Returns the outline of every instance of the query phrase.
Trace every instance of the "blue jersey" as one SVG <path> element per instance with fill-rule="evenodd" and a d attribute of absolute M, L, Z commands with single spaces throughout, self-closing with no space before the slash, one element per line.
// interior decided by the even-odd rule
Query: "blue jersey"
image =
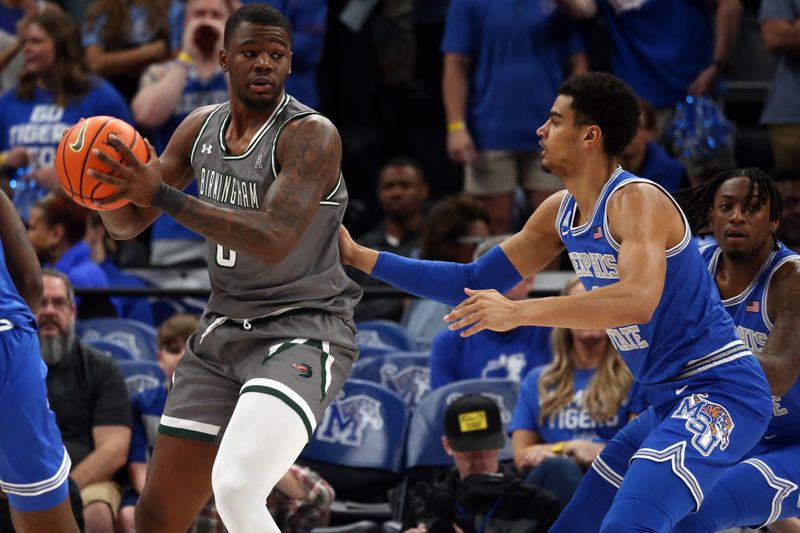
<path fill-rule="evenodd" d="M 474 378 L 496 378 L 509 379 L 519 382 L 534 368 L 549 363 L 552 359 L 549 341 L 551 327 L 525 326 L 505 332 L 487 330 L 465 338 L 460 336 L 459 332 L 445 328 L 436 335 L 432 344 L 429 364 L 430 368 L 431 389 L 436 389 L 452 382 Z"/>
<path fill-rule="evenodd" d="M 697 248 L 692 243 L 689 225 L 681 211 L 685 229 L 684 238 L 667 252 L 667 265 L 662 296 L 650 322 L 610 328 L 607 332 L 616 349 L 620 352 L 637 381 L 647 385 L 688 378 L 715 366 L 751 354 L 736 335 L 732 320 L 723 307 L 716 287 Z M 572 265 L 587 290 L 610 285 L 618 281 L 617 261 L 620 246 L 610 234 L 606 212 L 608 199 L 623 186 L 636 182 L 653 184 L 671 198 L 659 185 L 618 168 L 604 186 L 593 210 L 584 224 L 577 226 L 578 209 L 574 197 L 568 193 L 563 198 L 556 221 L 556 228 L 567 249 Z"/>
<path fill-rule="evenodd" d="M 575 369 L 573 375 L 573 400 L 557 412 L 550 415 L 540 424 L 540 402 L 538 386 L 539 378 L 547 366 L 540 366 L 531 371 L 522 382 L 519 395 L 508 431 L 523 430 L 533 431 L 538 434 L 542 442 L 546 443 L 576 439 L 598 442 L 606 442 L 628 422 L 629 414 L 636 414 L 641 407 L 642 402 L 633 398 L 639 390 L 632 386 L 628 397 L 610 419 L 603 421 L 596 421 L 592 419 L 584 404 L 585 393 L 591 379 L 595 375 L 596 369 Z"/>
<path fill-rule="evenodd" d="M 762 350 L 772 329 L 773 325 L 767 314 L 767 300 L 770 281 L 777 270 L 789 261 L 800 260 L 800 256 L 779 243 L 779 249 L 772 252 L 747 288 L 740 294 L 722 301 L 735 324 L 740 338 L 754 353 Z M 779 397 L 773 396 L 773 416 L 765 434 L 766 439 L 777 437 L 784 439 L 800 440 L 800 384 L 796 383 L 787 393 Z M 722 250 L 716 245 L 705 247 L 701 252 L 711 274 L 715 277 L 718 271 Z"/>
<path fill-rule="evenodd" d="M 35 332 L 36 328 L 34 315 L 24 300 L 20 295 L 7 270 L 4 251 L 2 243 L 0 240 L 0 303 L 0 319 L 5 319 L 9 321 L 19 328 Z"/>

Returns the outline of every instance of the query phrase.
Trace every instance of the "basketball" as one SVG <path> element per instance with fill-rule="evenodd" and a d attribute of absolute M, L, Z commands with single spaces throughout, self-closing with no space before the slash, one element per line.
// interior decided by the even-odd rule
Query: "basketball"
<path fill-rule="evenodd" d="M 127 204 L 128 200 L 123 199 L 100 207 L 93 203 L 113 195 L 118 190 L 112 185 L 106 184 L 86 173 L 90 169 L 105 173 L 111 173 L 111 169 L 92 154 L 92 149 L 96 148 L 113 159 L 120 161 L 121 157 L 108 142 L 108 136 L 113 133 L 130 148 L 140 161 L 147 161 L 148 157 L 147 147 L 141 135 L 130 125 L 123 120 L 108 116 L 93 116 L 79 121 L 68 130 L 62 138 L 57 148 L 55 166 L 60 185 L 73 201 L 85 207 L 96 210 L 109 210 L 118 208 Z"/>

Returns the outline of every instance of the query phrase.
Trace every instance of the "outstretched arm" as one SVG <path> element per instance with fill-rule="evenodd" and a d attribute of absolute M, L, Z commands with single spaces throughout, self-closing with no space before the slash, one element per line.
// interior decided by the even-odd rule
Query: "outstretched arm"
<path fill-rule="evenodd" d="M 444 318 L 453 330 L 470 327 L 460 334 L 468 336 L 485 329 L 504 331 L 523 325 L 535 325 L 584 329 L 603 329 L 648 322 L 658 305 L 663 289 L 666 271 L 666 249 L 680 241 L 684 228 L 680 215 L 670 200 L 656 188 L 646 184 L 630 184 L 613 195 L 607 204 L 610 230 L 621 246 L 618 255 L 617 267 L 619 282 L 580 294 L 519 301 L 511 301 L 494 291 L 468 291 L 469 297 Z"/>
<path fill-rule="evenodd" d="M 800 261 L 793 261 L 782 266 L 773 277 L 769 289 L 769 311 L 775 315 L 774 325 L 763 350 L 756 355 L 762 366 L 770 384 L 772 393 L 779 396 L 785 394 L 794 384 L 800 374 L 800 318 Z"/>
<path fill-rule="evenodd" d="M 278 264 L 294 249 L 313 218 L 325 193 L 335 185 L 340 172 L 341 144 L 338 132 L 329 120 L 319 115 L 312 115 L 288 123 L 279 137 L 275 153 L 282 169 L 268 190 L 263 211 L 255 211 L 225 208 L 198 199 L 180 192 L 161 180 L 158 161 L 151 150 L 151 161 L 145 164 L 135 160 L 127 166 L 103 158 L 116 175 L 98 173 L 96 177 L 119 188 L 117 195 L 110 197 L 106 202 L 126 197 L 140 207 L 163 209 L 184 226 L 230 249 L 253 256 L 270 265 Z M 115 139 L 110 142 L 127 160 L 135 159 L 127 146 Z"/>
<path fill-rule="evenodd" d="M 8 196 L 0 189 L 0 240 L 2 244 L 7 268 L 10 276 L 20 294 L 34 313 L 36 313 L 40 305 L 43 290 L 41 268 L 35 251 L 28 237 L 26 229 Z"/>
<path fill-rule="evenodd" d="M 547 199 L 537 210 L 521 231 L 474 262 L 466 264 L 410 259 L 386 252 L 378 252 L 355 243 L 345 228 L 340 231 L 340 257 L 344 264 L 353 266 L 395 287 L 420 297 L 434 300 L 454 306 L 465 299 L 465 287 L 492 288 L 505 292 L 527 276 L 540 270 L 555 258 L 564 247 L 555 231 L 555 218 L 564 192 L 559 192 Z"/>

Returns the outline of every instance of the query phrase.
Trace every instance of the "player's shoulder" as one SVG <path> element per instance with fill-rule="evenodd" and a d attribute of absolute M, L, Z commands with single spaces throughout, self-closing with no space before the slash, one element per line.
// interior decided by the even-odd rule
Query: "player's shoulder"
<path fill-rule="evenodd" d="M 794 299 L 800 298 L 800 255 L 792 254 L 786 256 L 784 260 L 775 271 L 770 280 L 770 297 L 776 296 L 779 298 L 784 297 Z M 800 306 L 800 301 L 796 304 Z"/>
<path fill-rule="evenodd" d="M 332 121 L 323 115 L 316 112 L 305 114 L 297 115 L 288 119 L 283 128 L 282 136 L 289 135 L 289 136 L 298 135 L 334 135 L 338 137 L 338 131 Z"/>

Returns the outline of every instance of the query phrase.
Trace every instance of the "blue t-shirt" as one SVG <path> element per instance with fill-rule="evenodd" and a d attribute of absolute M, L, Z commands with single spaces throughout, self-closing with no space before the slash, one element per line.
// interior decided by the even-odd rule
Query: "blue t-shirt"
<path fill-rule="evenodd" d="M 10 35 L 16 35 L 16 23 L 24 17 L 25 13 L 24 9 L 20 7 L 16 8 L 11 7 L 7 7 L 4 3 L 0 3 L 0 30 Z"/>
<path fill-rule="evenodd" d="M 595 0 L 607 21 L 613 42 L 612 65 L 614 73 L 629 84 L 638 95 L 657 107 L 670 107 L 686 96 L 688 87 L 701 71 L 713 63 L 715 27 L 713 9 L 706 0 Z"/>
<path fill-rule="evenodd" d="M 755 353 L 761 352 L 774 325 L 767 314 L 767 303 L 769 284 L 776 271 L 789 261 L 800 261 L 800 256 L 780 243 L 779 249 L 772 252 L 754 278 L 743 292 L 722 302 L 736 325 L 737 331 L 743 342 Z M 800 441 L 800 382 L 795 382 L 791 389 L 781 397 L 773 396 L 773 416 L 765 433 L 765 439 L 769 441 L 776 437 L 793 441 Z M 709 272 L 715 277 L 718 272 L 722 251 L 717 245 L 705 247 L 701 252 L 708 265 Z"/>
<path fill-rule="evenodd" d="M 651 180 L 665 188 L 668 192 L 672 193 L 680 188 L 685 176 L 685 170 L 682 164 L 676 159 L 670 156 L 662 146 L 655 142 L 648 142 L 646 149 L 646 153 L 640 173 L 643 178 Z"/>
<path fill-rule="evenodd" d="M 765 124 L 800 124 L 800 63 L 796 56 L 786 53 L 781 53 L 773 75 L 772 85 L 760 121 Z M 800 16 L 800 0 L 762 0 L 760 8 L 759 19 L 760 23 L 770 20 L 785 20 L 793 24 Z"/>
<path fill-rule="evenodd" d="M 550 327 L 522 326 L 507 332 L 483 331 L 466 338 L 460 337 L 459 332 L 446 329 L 439 332 L 434 339 L 431 349 L 429 363 L 431 374 L 431 389 L 435 389 L 456 381 L 474 378 L 497 378 L 510 379 L 519 382 L 534 368 L 549 363 L 552 357 L 549 341 Z"/>
<path fill-rule="evenodd" d="M 557 10 L 552 2 L 530 1 L 453 0 L 450 5 L 441 49 L 443 53 L 456 53 L 471 57 L 467 110 L 467 120 L 470 133 L 477 149 L 527 150 L 539 151 L 536 129 L 547 120 L 548 113 L 567 72 L 567 58 L 571 54 L 583 51 L 584 44 L 577 25 Z"/>
<path fill-rule="evenodd" d="M 154 325 L 153 315 L 151 306 L 146 297 L 115 297 L 111 299 L 119 312 L 119 317 L 133 319 L 147 324 Z M 111 259 L 107 258 L 100 266 L 107 278 L 110 286 L 117 287 L 138 287 L 142 288 L 151 286 L 140 278 L 123 272 Z"/>
<path fill-rule="evenodd" d="M 159 28 L 151 28 L 148 23 L 147 14 L 144 8 L 136 3 L 127 3 L 126 9 L 129 9 L 130 17 L 130 27 L 128 45 L 139 45 L 151 42 L 156 39 Z M 97 45 L 104 49 L 105 45 L 102 39 L 101 32 L 106 23 L 108 18 L 106 14 L 100 14 L 91 29 L 86 22 L 82 28 L 82 43 L 85 49 L 92 45 Z"/>
<path fill-rule="evenodd" d="M 0 303 L 0 318 L 8 320 L 18 327 L 23 328 L 29 331 L 36 331 L 36 323 L 32 312 L 25 301 L 19 293 L 7 270 L 5 256 L 2 241 L 0 241 Z"/>
<path fill-rule="evenodd" d="M 79 288 L 101 288 L 109 286 L 108 278 L 102 268 L 91 260 L 91 250 L 83 241 L 79 241 L 68 249 L 56 262 L 53 267 L 67 275 L 74 287 Z"/>
<path fill-rule="evenodd" d="M 519 397 L 507 431 L 524 430 L 536 432 L 543 443 L 547 443 L 577 439 L 598 442 L 606 442 L 628 422 L 630 414 L 638 414 L 641 404 L 641 399 L 637 399 L 641 390 L 633 385 L 627 399 L 622 403 L 614 416 L 607 420 L 599 422 L 592 419 L 589 413 L 584 407 L 584 396 L 590 380 L 595 373 L 596 369 L 575 369 L 573 374 L 574 384 L 572 401 L 558 412 L 551 414 L 541 425 L 539 421 L 540 409 L 540 401 L 538 389 L 539 378 L 547 366 L 542 366 L 536 368 L 527 375 L 521 384 Z"/>
<path fill-rule="evenodd" d="M 147 462 L 150 452 L 155 444 L 159 422 L 166 404 L 168 392 L 166 386 L 157 386 L 145 390 L 133 396 L 130 401 L 133 415 L 133 420 L 131 440 L 128 457 L 128 463 L 138 462 L 142 463 Z"/>
<path fill-rule="evenodd" d="M 708 369 L 740 357 L 753 357 L 737 336 L 732 320 L 721 304 L 718 291 L 697 248 L 692 241 L 689 225 L 683 214 L 684 238 L 666 252 L 666 270 L 662 294 L 649 322 L 606 329 L 609 337 L 625 361 L 636 380 L 645 385 L 652 385 L 695 376 Z M 557 217 L 557 228 L 576 273 L 587 291 L 617 283 L 619 279 L 618 260 L 620 245 L 609 231 L 607 215 L 607 202 L 614 193 L 626 185 L 637 182 L 660 186 L 618 168 L 603 187 L 592 212 L 581 216 L 587 222 L 577 225 L 579 208 L 571 194 L 565 193 Z"/>

